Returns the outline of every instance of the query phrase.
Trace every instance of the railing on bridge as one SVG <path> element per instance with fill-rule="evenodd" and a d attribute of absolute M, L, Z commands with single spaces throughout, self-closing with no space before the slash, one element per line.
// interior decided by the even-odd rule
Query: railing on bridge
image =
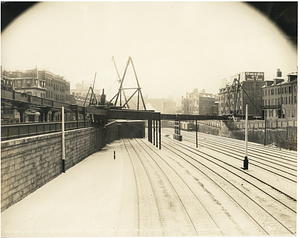
<path fill-rule="evenodd" d="M 1 125 L 1 139 L 2 141 L 7 140 L 20 138 L 25 137 L 38 135 L 43 134 L 56 132 L 60 132 L 62 129 L 62 123 L 58 121 L 59 122 L 51 122 L 35 123 L 31 123 L 13 124 Z M 69 130 L 83 128 L 92 126 L 92 122 L 90 121 L 69 121 L 65 122 L 65 130 Z"/>

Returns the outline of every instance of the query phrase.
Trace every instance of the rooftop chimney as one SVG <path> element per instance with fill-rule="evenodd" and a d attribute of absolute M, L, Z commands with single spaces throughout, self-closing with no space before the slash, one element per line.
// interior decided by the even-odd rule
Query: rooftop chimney
<path fill-rule="evenodd" d="M 280 69 L 277 69 L 276 77 L 282 77 L 282 71 L 281 73 Z"/>

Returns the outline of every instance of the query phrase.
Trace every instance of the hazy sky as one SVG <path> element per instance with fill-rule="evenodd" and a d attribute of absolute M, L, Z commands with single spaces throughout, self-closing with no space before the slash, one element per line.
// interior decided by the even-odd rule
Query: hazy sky
<path fill-rule="evenodd" d="M 52 72 L 63 76 L 71 82 L 71 88 L 83 80 L 93 81 L 94 76 L 97 71 L 96 84 L 98 88 L 104 88 L 109 100 L 117 91 L 117 74 L 111 59 L 113 55 L 121 76 L 129 56 L 132 57 L 141 86 L 143 94 L 152 97 L 166 97 L 171 96 L 178 98 L 185 95 L 186 91 L 190 92 L 195 88 L 204 89 L 208 92 L 217 93 L 223 79 L 244 71 L 264 71 L 267 79 L 272 79 L 277 69 L 281 69 L 284 75 L 297 70 L 297 51 L 277 28 L 268 19 L 246 4 L 237 2 L 88 2 L 42 2 L 27 11 L 12 23 L 2 34 L 2 63 L 3 69 L 12 70 L 18 69 L 23 70 L 34 68 L 45 68 Z M 134 78 L 130 65 L 125 81 L 132 82 Z"/>

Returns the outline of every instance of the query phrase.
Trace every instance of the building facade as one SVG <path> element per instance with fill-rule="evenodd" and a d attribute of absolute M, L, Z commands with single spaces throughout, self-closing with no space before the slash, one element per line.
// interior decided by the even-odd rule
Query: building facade
<path fill-rule="evenodd" d="M 5 88 L 7 90 L 13 90 L 17 92 L 24 93 L 24 95 L 30 95 L 38 97 L 72 104 L 76 104 L 74 96 L 70 95 L 70 82 L 66 80 L 62 77 L 45 70 L 39 70 L 36 68 L 24 71 L 6 71 L 1 69 L 1 83 Z M 3 122 L 11 123 L 12 122 L 39 121 L 49 120 L 50 116 L 55 121 L 54 113 L 49 109 L 41 107 L 38 109 L 33 109 L 26 105 L 19 105 L 15 103 L 14 105 L 7 105 L 2 104 L 2 113 L 1 117 Z M 56 112 L 56 117 L 59 117 L 60 112 Z"/>
<path fill-rule="evenodd" d="M 219 115 L 245 115 L 246 106 L 248 103 L 248 115 L 255 117 L 262 117 L 262 106 L 261 102 L 262 98 L 262 94 L 261 89 L 265 84 L 264 79 L 264 72 L 243 72 L 235 75 L 231 77 L 230 84 L 227 84 L 226 86 L 219 89 L 218 97 L 219 107 Z"/>
<path fill-rule="evenodd" d="M 12 80 L 14 89 L 17 92 L 25 93 L 30 95 L 39 97 L 44 98 L 46 98 L 46 84 L 45 80 L 41 79 L 38 78 L 38 72 L 37 67 L 36 69 L 23 71 L 7 71 L 3 74 L 11 80 Z"/>
<path fill-rule="evenodd" d="M 49 71 L 45 70 L 39 70 L 37 68 L 24 71 L 7 71 L 3 72 L 3 76 L 13 81 L 13 86 L 15 91 L 25 93 L 30 95 L 48 99 L 62 102 L 71 103 L 72 100 L 70 94 L 70 82 L 66 80 L 62 76 L 56 75 Z"/>
<path fill-rule="evenodd" d="M 263 96 L 262 99 L 264 118 L 268 120 L 275 120 L 279 118 L 297 118 L 297 73 L 292 73 L 288 74 L 286 78 L 283 78 L 280 70 L 278 70 L 276 77 L 272 80 L 268 80 L 262 88 L 262 92 Z"/>
<path fill-rule="evenodd" d="M 186 93 L 186 97 L 184 99 L 182 96 L 182 113 L 184 114 L 199 115 L 208 115 L 210 116 L 217 115 L 217 106 L 215 102 L 215 98 L 212 93 L 205 93 L 205 89 L 200 92 L 199 93 L 198 89 L 194 89 L 192 93 Z"/>
<path fill-rule="evenodd" d="M 66 80 L 65 80 L 63 76 L 57 75 L 49 71 L 45 70 L 39 70 L 38 73 L 37 78 L 44 81 L 46 86 L 46 93 L 45 98 L 56 101 L 64 102 L 69 103 L 75 103 L 70 94 L 70 82 Z"/>

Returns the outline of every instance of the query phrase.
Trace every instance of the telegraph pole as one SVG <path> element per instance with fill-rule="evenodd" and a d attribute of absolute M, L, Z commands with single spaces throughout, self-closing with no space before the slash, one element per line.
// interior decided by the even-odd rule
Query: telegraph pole
<path fill-rule="evenodd" d="M 248 160 L 247 156 L 248 148 L 248 104 L 246 104 L 246 111 L 245 126 L 245 154 L 244 165 L 243 169 L 246 170 L 248 170 Z"/>

